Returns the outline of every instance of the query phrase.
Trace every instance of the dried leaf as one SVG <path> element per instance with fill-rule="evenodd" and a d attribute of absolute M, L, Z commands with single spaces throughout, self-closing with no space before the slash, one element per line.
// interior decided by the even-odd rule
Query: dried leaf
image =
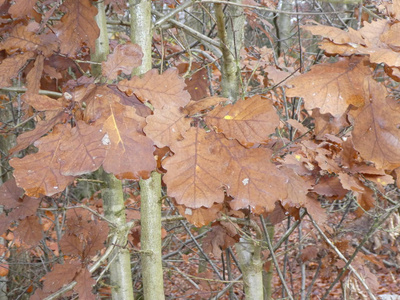
<path fill-rule="evenodd" d="M 84 245 L 82 240 L 78 237 L 74 235 L 70 234 L 64 234 L 59 243 L 61 249 L 65 255 L 81 257 L 83 257 Z"/>
<path fill-rule="evenodd" d="M 25 52 L 27 53 L 20 54 L 16 54 L 1 61 L 0 68 L 0 86 L 5 87 L 11 86 L 12 84 L 11 79 L 15 78 L 18 74 L 21 68 L 26 64 L 27 60 L 28 60 L 34 57 L 34 54 L 31 52 Z"/>
<path fill-rule="evenodd" d="M 87 0 L 76 1 L 74 0 L 67 0 L 63 2 L 62 8 L 67 11 L 61 19 L 61 24 L 55 28 L 58 38 L 62 42 L 60 46 L 62 54 L 63 53 L 70 56 L 74 56 L 84 43 L 93 50 L 95 46 L 95 41 L 99 35 L 100 31 L 95 20 L 95 16 L 97 15 L 97 9 L 92 5 L 91 1 Z"/>
<path fill-rule="evenodd" d="M 178 107 L 165 107 L 162 109 L 155 109 L 154 114 L 147 117 L 146 120 L 147 124 L 144 129 L 144 131 L 148 137 L 150 137 L 158 147 L 162 147 L 169 146 L 176 141 L 183 139 L 186 132 L 190 127 L 190 119 L 183 114 Z"/>
<path fill-rule="evenodd" d="M 148 178 L 151 171 L 156 170 L 156 161 L 153 154 L 155 148 L 152 140 L 147 137 L 141 132 L 144 119 L 135 114 L 135 108 L 122 105 L 116 102 L 109 103 L 110 113 L 104 122 L 103 127 L 103 136 L 101 141 L 104 146 L 109 146 L 106 157 L 103 164 L 104 169 L 106 172 L 115 174 L 118 178 L 131 179 Z"/>
<path fill-rule="evenodd" d="M 201 207 L 196 209 L 192 209 L 187 207 L 183 205 L 176 205 L 177 209 L 178 209 L 180 214 L 186 218 L 186 220 L 197 227 L 201 227 L 209 224 L 218 218 L 218 213 L 222 210 L 223 206 L 222 204 L 214 204 L 209 208 L 205 208 Z"/>
<path fill-rule="evenodd" d="M 56 291 L 72 281 L 76 275 L 76 274 L 81 268 L 80 262 L 74 261 L 68 261 L 62 265 L 60 264 L 56 264 L 51 272 L 46 274 L 43 279 L 44 280 L 43 291 L 47 293 L 51 293 Z"/>
<path fill-rule="evenodd" d="M 175 155 L 164 160 L 162 167 L 168 171 L 163 179 L 167 186 L 169 195 L 175 198 L 178 204 L 183 204 L 187 207 L 192 208 L 198 208 L 202 206 L 211 207 L 214 202 L 221 203 L 224 199 L 223 183 L 222 182 L 227 167 L 227 163 L 221 164 L 224 160 L 224 156 L 220 145 L 216 141 L 219 137 L 212 132 L 207 133 L 202 129 L 191 127 L 187 133 L 184 140 L 176 142 L 171 148 Z"/>
<path fill-rule="evenodd" d="M 74 291 L 78 293 L 80 299 L 91 300 L 95 300 L 96 298 L 95 294 L 93 294 L 92 289 L 96 282 L 92 277 L 91 273 L 85 268 L 82 268 L 77 274 L 75 280 L 77 283 L 74 287 Z"/>
<path fill-rule="evenodd" d="M 188 105 L 183 108 L 183 112 L 189 116 L 191 116 L 201 112 L 201 111 L 206 110 L 212 107 L 213 106 L 220 104 L 218 103 L 229 101 L 227 100 L 229 99 L 216 96 L 211 96 L 213 97 L 209 97 L 196 101 L 191 101 Z"/>
<path fill-rule="evenodd" d="M 61 163 L 60 172 L 65 176 L 76 176 L 92 172 L 96 170 L 101 166 L 105 159 L 109 145 L 104 145 L 101 139 L 105 136 L 101 125 L 87 125 L 85 122 L 81 121 L 77 121 L 76 126 L 70 130 L 66 130 L 60 144 L 60 148 L 61 152 L 59 158 Z"/>
<path fill-rule="evenodd" d="M 18 227 L 13 231 L 16 236 L 17 237 L 26 244 L 30 247 L 35 247 L 40 241 L 43 238 L 42 227 L 39 223 L 39 220 L 37 216 L 30 216 L 20 221 Z"/>
<path fill-rule="evenodd" d="M 269 135 L 273 133 L 279 124 L 279 118 L 270 100 L 261 98 L 262 97 L 258 95 L 251 98 L 237 102 L 233 105 L 229 105 L 217 107 L 206 116 L 205 120 L 208 126 L 215 128 L 217 132 L 222 132 L 228 139 L 237 139 L 240 143 L 246 147 L 250 147 L 257 143 L 265 143 L 268 139 Z"/>
<path fill-rule="evenodd" d="M 384 86 L 371 79 L 368 82 L 368 89 L 371 96 L 369 100 L 364 107 L 358 110 L 353 113 L 354 119 L 354 129 L 352 133 L 354 146 L 364 159 L 374 162 L 377 168 L 382 168 L 388 170 L 392 170 L 400 166 L 400 132 L 398 127 L 400 123 L 399 112 L 400 108 L 397 103 L 390 99 L 386 99 L 387 94 Z"/>
<path fill-rule="evenodd" d="M 8 12 L 12 15 L 12 17 L 17 19 L 18 18 L 29 16 L 30 17 L 34 16 L 35 12 L 34 8 L 36 4 L 37 0 L 15 0 L 13 5 L 10 8 Z"/>
<path fill-rule="evenodd" d="M 16 179 L 17 185 L 23 188 L 28 196 L 37 197 L 44 195 L 51 196 L 64 190 L 68 184 L 72 183 L 73 177 L 69 176 L 63 176 L 60 172 L 60 163 L 57 159 L 60 153 L 59 146 L 64 131 L 67 125 L 57 125 L 50 134 L 36 141 L 35 144 L 39 149 L 38 153 L 28 155 L 21 159 L 16 158 L 10 159 L 10 164 L 14 169 L 14 176 Z"/>
<path fill-rule="evenodd" d="M 17 186 L 14 178 L 12 178 L 3 183 L 0 187 L 0 193 L 1 205 L 3 205 L 5 210 L 6 209 L 12 209 L 18 207 L 20 198 L 23 194 L 24 193 L 23 189 L 22 189 Z"/>
<path fill-rule="evenodd" d="M 33 143 L 41 137 L 47 133 L 58 123 L 62 120 L 64 116 L 64 112 L 60 111 L 61 112 L 57 113 L 54 117 L 49 120 L 44 121 L 40 121 L 36 124 L 36 128 L 33 130 L 25 132 L 19 136 L 17 138 L 17 145 L 9 151 L 13 153 L 19 152 L 19 151 L 24 149 Z"/>
<path fill-rule="evenodd" d="M 370 76 L 371 72 L 369 68 L 364 65 L 364 60 L 356 57 L 349 59 L 344 59 L 336 63 L 330 64 L 322 64 L 314 66 L 309 72 L 293 79 L 288 82 L 296 87 L 287 90 L 287 96 L 292 97 L 303 97 L 305 102 L 306 109 L 310 110 L 319 107 L 322 114 L 329 113 L 335 117 L 339 117 L 344 114 L 350 105 L 357 107 L 361 107 L 369 96 L 365 94 L 364 85 L 365 78 Z"/>
<path fill-rule="evenodd" d="M 142 78 L 135 76 L 130 80 L 124 80 L 118 83 L 118 88 L 129 95 L 133 93 L 143 102 L 149 101 L 156 109 L 161 109 L 165 106 L 170 106 L 183 107 L 189 102 L 190 96 L 188 92 L 184 90 L 185 85 L 183 79 L 178 76 L 178 71 L 172 68 L 165 71 L 163 74 L 159 75 L 157 70 L 154 69 L 147 72 Z"/>
<path fill-rule="evenodd" d="M 121 72 L 127 75 L 131 75 L 133 69 L 141 65 L 142 61 L 143 54 L 140 47 L 137 44 L 128 43 L 124 44 L 120 44 L 116 46 L 113 53 L 109 55 L 107 61 L 102 63 L 102 75 L 113 81 Z"/>
<path fill-rule="evenodd" d="M 364 40 L 359 32 L 351 28 L 348 28 L 348 32 L 335 27 L 331 26 L 320 25 L 302 26 L 302 28 L 310 32 L 314 35 L 319 35 L 330 40 L 336 44 L 360 44 L 360 45 L 364 44 Z"/>

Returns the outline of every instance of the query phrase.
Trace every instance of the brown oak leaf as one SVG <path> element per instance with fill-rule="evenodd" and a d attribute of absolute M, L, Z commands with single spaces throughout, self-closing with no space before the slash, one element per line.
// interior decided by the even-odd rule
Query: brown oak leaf
<path fill-rule="evenodd" d="M 350 59 L 343 59 L 336 63 L 330 64 L 322 64 L 312 67 L 310 72 L 307 73 L 290 80 L 289 84 L 294 85 L 294 88 L 288 89 L 287 96 L 292 97 L 303 97 L 305 102 L 306 109 L 310 110 L 319 107 L 322 114 L 329 113 L 335 117 L 339 117 L 344 114 L 350 105 L 357 107 L 361 107 L 368 98 L 364 86 L 365 78 L 370 77 L 371 71 L 366 65 L 365 67 L 363 58 L 354 57 Z"/>
<path fill-rule="evenodd" d="M 217 132 L 222 132 L 228 139 L 237 139 L 240 143 L 246 147 L 250 147 L 257 143 L 265 143 L 269 139 L 269 135 L 273 133 L 279 124 L 279 118 L 270 100 L 261 98 L 262 96 L 258 95 L 245 100 L 240 100 L 235 103 L 236 104 L 217 107 L 206 116 L 205 120 L 208 126 L 215 128 Z"/>
<path fill-rule="evenodd" d="M 73 177 L 71 176 L 65 176 L 60 173 L 60 165 L 59 156 L 60 152 L 59 145 L 63 135 L 63 133 L 68 125 L 60 125 L 56 126 L 50 134 L 36 141 L 35 146 L 39 148 L 38 153 L 28 155 L 21 159 L 17 158 L 10 159 L 10 164 L 14 169 L 14 176 L 16 179 L 17 185 L 23 188 L 28 196 L 34 197 L 38 197 L 43 194 L 44 195 L 51 196 L 64 190 L 68 184 L 72 183 Z"/>
<path fill-rule="evenodd" d="M 93 6 L 91 1 L 87 0 L 76 1 L 74 0 L 68 0 L 63 2 L 62 7 L 66 12 L 61 19 L 61 24 L 55 28 L 55 30 L 60 41 L 63 41 L 60 45 L 61 52 L 70 56 L 74 56 L 84 43 L 93 50 L 95 46 L 95 41 L 99 35 L 100 31 L 94 17 L 97 15 L 97 9 Z"/>
<path fill-rule="evenodd" d="M 109 55 L 107 61 L 102 63 L 102 75 L 113 81 L 121 72 L 127 75 L 131 75 L 133 69 L 141 65 L 142 61 L 143 54 L 139 45 L 130 43 L 120 44 L 116 46 L 112 54 Z"/>
<path fill-rule="evenodd" d="M 35 247 L 40 241 L 43 238 L 42 227 L 39 223 L 39 218 L 36 216 L 30 216 L 20 221 L 18 226 L 14 231 L 14 233 L 22 242 L 30 247 Z"/>
<path fill-rule="evenodd" d="M 66 130 L 60 144 L 60 149 L 61 151 L 59 157 L 61 164 L 60 170 L 63 175 L 68 176 L 76 176 L 92 172 L 96 170 L 101 166 L 105 159 L 109 145 L 105 145 L 101 142 L 104 135 L 103 130 L 101 125 L 87 125 L 84 121 L 78 120 L 75 127 L 70 130 Z"/>
<path fill-rule="evenodd" d="M 162 109 L 155 109 L 154 114 L 147 117 L 146 120 L 147 124 L 144 128 L 144 131 L 148 137 L 150 137 L 158 147 L 170 146 L 175 141 L 183 139 L 186 132 L 190 127 L 190 119 L 185 116 L 178 107 L 165 107 Z"/>
<path fill-rule="evenodd" d="M 135 76 L 129 80 L 124 80 L 118 83 L 118 88 L 129 95 L 133 93 L 143 102 L 149 101 L 156 109 L 161 109 L 165 106 L 170 106 L 183 107 L 190 101 L 190 94 L 184 90 L 185 86 L 184 80 L 178 76 L 178 72 L 175 68 L 170 68 L 160 75 L 156 69 L 150 70 L 141 77 Z"/>
<path fill-rule="evenodd" d="M 387 94 L 385 87 L 372 79 L 368 80 L 368 89 L 371 97 L 364 107 L 353 112 L 354 120 L 354 129 L 352 133 L 354 146 L 364 159 L 374 162 L 377 168 L 392 170 L 400 166 L 400 132 L 398 127 L 400 123 L 400 119 L 399 114 L 400 108 L 396 102 L 389 98 L 386 98 Z"/>

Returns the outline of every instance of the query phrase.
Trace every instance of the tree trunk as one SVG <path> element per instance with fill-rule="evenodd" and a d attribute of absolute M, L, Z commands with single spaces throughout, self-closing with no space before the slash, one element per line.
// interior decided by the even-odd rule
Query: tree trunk
<path fill-rule="evenodd" d="M 140 180 L 141 198 L 141 231 L 142 273 L 144 292 L 144 299 L 149 299 L 160 300 L 164 299 L 163 276 L 161 249 L 161 173 L 153 172 L 150 178 L 146 180 Z"/>
<path fill-rule="evenodd" d="M 243 277 L 244 287 L 246 299 L 259 300 L 264 300 L 263 285 L 262 267 L 263 265 L 260 257 L 261 251 L 261 246 L 257 244 L 253 243 L 253 241 L 247 241 L 240 237 L 240 242 L 236 244 L 236 248 L 238 256 L 239 264 L 242 271 Z"/>
<path fill-rule="evenodd" d="M 239 64 L 240 60 L 240 50 L 242 49 L 244 40 L 244 16 L 243 9 L 238 6 L 229 6 L 224 12 L 221 4 L 215 4 L 215 10 L 218 29 L 218 35 L 222 44 L 221 48 L 223 56 L 222 57 L 223 64 L 222 65 L 222 96 L 228 98 L 233 103 L 239 99 L 240 95 L 240 89 L 241 77 Z M 241 0 L 235 0 L 236 3 L 241 3 Z M 228 16 L 226 19 L 224 15 Z"/>
<path fill-rule="evenodd" d="M 118 235 L 118 243 L 113 260 L 109 268 L 110 274 L 110 283 L 112 291 L 112 299 L 118 300 L 122 299 L 127 300 L 134 300 L 131 269 L 130 254 L 128 249 L 124 247 L 127 242 L 128 227 L 126 221 L 125 205 L 124 200 L 121 180 L 118 180 L 113 174 L 109 174 L 103 171 L 102 177 L 106 184 L 106 188 L 102 190 L 103 205 L 105 217 L 117 226 L 117 230 L 110 226 L 110 231 L 112 235 Z M 104 2 L 97 2 L 98 12 L 96 20 L 100 29 L 100 35 L 96 42 L 96 52 L 91 58 L 98 62 L 104 61 L 109 53 L 109 42 L 108 38 Z M 97 66 L 92 69 L 93 75 L 97 75 L 101 74 L 101 67 Z"/>
<path fill-rule="evenodd" d="M 163 278 L 161 243 L 161 173 L 153 172 L 150 178 L 145 180 L 140 180 L 141 206 L 141 227 L 142 275 L 144 295 L 144 299 L 151 299 L 153 300 L 164 299 Z M 138 1 L 130 0 L 131 24 L 131 40 L 140 46 L 143 52 L 142 65 L 133 71 L 133 75 L 142 75 L 152 68 L 151 46 L 152 42 L 151 1 L 147 0 Z"/>

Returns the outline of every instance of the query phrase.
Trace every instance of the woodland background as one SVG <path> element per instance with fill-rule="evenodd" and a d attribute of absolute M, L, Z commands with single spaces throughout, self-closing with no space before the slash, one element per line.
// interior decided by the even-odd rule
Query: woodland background
<path fill-rule="evenodd" d="M 337 1 L 259 0 L 150 1 L 0 0 L 0 172 L 1 178 L 0 195 L 0 299 L 384 299 L 400 299 L 400 203 L 399 196 L 400 138 L 400 1 Z"/>

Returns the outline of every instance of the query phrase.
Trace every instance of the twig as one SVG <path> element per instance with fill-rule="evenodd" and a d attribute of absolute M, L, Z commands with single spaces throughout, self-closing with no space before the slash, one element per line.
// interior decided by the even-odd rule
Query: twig
<path fill-rule="evenodd" d="M 279 277 L 286 292 L 290 300 L 294 300 L 289 289 L 281 271 L 279 267 L 278 261 L 277 261 L 272 244 L 270 238 L 268 231 L 266 227 L 265 222 L 263 218 L 260 218 L 263 226 L 266 238 L 268 248 L 276 269 Z"/>
<path fill-rule="evenodd" d="M 93 273 L 100 266 L 103 261 L 107 259 L 112 252 L 114 250 L 117 239 L 117 235 L 116 234 L 107 249 L 105 253 L 89 268 L 89 272 Z M 60 289 L 51 295 L 45 298 L 44 300 L 53 300 L 57 299 L 64 293 L 69 291 L 73 289 L 77 283 L 76 281 L 72 281 L 72 282 L 65 286 Z"/>
<path fill-rule="evenodd" d="M 202 0 L 200 1 L 196 1 L 193 3 L 199 3 L 197 2 L 203 3 L 207 3 L 222 4 L 238 6 L 242 7 L 247 8 L 264 11 L 280 14 L 295 15 L 319 15 L 323 13 L 309 12 L 303 12 L 299 13 L 299 12 L 286 11 L 270 9 L 266 7 L 260 6 L 242 4 L 234 2 L 223 1 L 217 0 Z M 323 14 L 336 14 L 339 12 L 327 12 Z"/>
<path fill-rule="evenodd" d="M 308 214 L 309 217 L 313 225 L 327 243 L 335 252 L 346 264 L 346 265 L 342 270 L 342 272 L 348 267 L 354 274 L 363 286 L 371 299 L 376 300 L 376 298 L 372 293 L 362 277 L 361 276 L 354 268 L 340 251 L 324 233 L 317 223 L 315 222 L 310 214 Z M 325 299 L 326 295 L 328 295 L 331 289 L 328 289 L 322 298 L 323 299 Z M 336 282 L 333 282 L 336 284 L 337 280 Z"/>
<path fill-rule="evenodd" d="M 99 218 L 105 221 L 111 226 L 114 228 L 117 228 L 117 226 L 112 222 L 102 215 L 89 207 L 85 205 L 78 205 L 74 206 L 70 206 L 65 208 L 66 209 L 73 209 L 80 208 L 85 209 L 89 211 L 93 214 L 97 216 Z"/>
<path fill-rule="evenodd" d="M 239 280 L 242 278 L 243 274 L 242 274 L 240 275 L 233 281 L 227 284 L 224 289 L 223 289 L 213 298 L 210 300 L 216 300 L 225 294 L 227 290 L 228 291 L 233 285 L 234 284 L 242 281 Z"/>
<path fill-rule="evenodd" d="M 344 261 L 346 262 L 346 264 L 331 285 L 327 290 L 322 298 L 323 299 L 325 299 L 329 293 L 333 288 L 333 287 L 340 279 L 341 278 L 348 267 L 350 268 L 352 267 L 350 264 L 362 247 L 370 238 L 389 216 L 400 207 L 400 202 L 396 205 L 392 207 L 391 207 L 381 219 L 374 222 L 369 231 L 364 237 L 351 256 L 348 261 Z M 309 215 L 309 216 L 311 220 L 311 216 Z M 313 220 L 311 221 L 315 223 Z"/>
<path fill-rule="evenodd" d="M 219 48 L 217 49 L 221 48 L 221 44 L 219 42 L 212 39 L 205 35 L 204 35 L 188 26 L 182 23 L 172 19 L 169 19 L 168 22 L 169 22 L 180 28 L 184 30 L 190 35 L 202 42 L 204 42 L 208 47 L 209 45 Z M 165 17 L 163 14 L 155 10 L 151 10 L 153 14 L 159 17 Z M 218 56 L 217 52 L 216 54 L 219 58 L 222 54 L 220 52 Z M 215 52 L 215 50 L 213 47 L 213 52 Z"/>
<path fill-rule="evenodd" d="M 28 90 L 26 88 L 18 87 L 1 87 L 0 90 L 3 91 L 20 93 L 24 93 Z M 45 95 L 59 98 L 63 96 L 63 94 L 58 92 L 51 91 L 45 90 L 39 90 L 39 94 L 41 95 Z"/>
<path fill-rule="evenodd" d="M 155 22 L 154 27 L 156 28 L 160 26 L 165 22 L 168 21 L 173 18 L 176 14 L 190 6 L 192 6 L 194 1 L 189 0 L 167 14 L 163 17 L 159 19 L 159 20 Z"/>
<path fill-rule="evenodd" d="M 297 227 L 298 226 L 305 215 L 306 213 L 304 209 L 300 214 L 300 219 L 294 222 L 291 226 L 280 239 L 273 247 L 273 251 L 276 252 L 280 247 L 289 237 L 292 233 Z"/>

